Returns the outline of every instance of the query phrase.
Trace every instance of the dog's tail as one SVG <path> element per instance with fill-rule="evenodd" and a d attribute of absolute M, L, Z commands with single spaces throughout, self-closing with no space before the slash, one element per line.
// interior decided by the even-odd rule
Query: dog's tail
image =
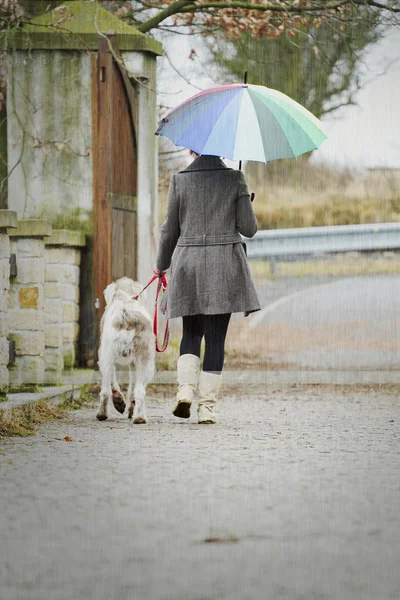
<path fill-rule="evenodd" d="M 128 330 L 134 329 L 139 333 L 146 330 L 151 324 L 148 318 L 143 314 L 139 312 L 133 311 L 123 308 L 116 316 L 115 314 L 112 324 L 119 331 L 123 329 Z"/>

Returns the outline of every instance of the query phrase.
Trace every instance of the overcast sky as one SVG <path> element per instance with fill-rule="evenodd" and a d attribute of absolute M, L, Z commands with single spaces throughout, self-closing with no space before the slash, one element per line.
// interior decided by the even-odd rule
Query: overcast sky
<path fill-rule="evenodd" d="M 400 168 L 400 31 L 396 30 L 371 48 L 366 57 L 366 76 L 371 82 L 357 94 L 358 106 L 339 109 L 332 118 L 324 120 L 324 129 L 328 136 L 318 151 L 314 153 L 313 160 L 360 167 L 380 167 L 384 166 Z"/>
<path fill-rule="evenodd" d="M 366 55 L 363 70 L 365 78 L 368 83 L 357 95 L 358 106 L 341 109 L 322 122 L 328 138 L 314 154 L 312 160 L 316 162 L 326 162 L 338 166 L 348 166 L 362 169 L 370 167 L 391 167 L 400 168 L 400 30 L 394 30 L 384 39 L 373 46 Z M 217 73 L 210 70 L 210 65 L 205 63 L 200 48 L 197 57 L 193 62 L 188 59 L 194 39 L 186 36 L 173 37 L 169 43 L 163 43 L 171 61 L 178 71 L 183 74 L 186 80 L 176 73 L 165 58 L 159 62 L 158 73 L 158 89 L 167 92 L 159 95 L 162 102 L 172 108 L 201 89 L 212 86 L 218 79 Z"/>

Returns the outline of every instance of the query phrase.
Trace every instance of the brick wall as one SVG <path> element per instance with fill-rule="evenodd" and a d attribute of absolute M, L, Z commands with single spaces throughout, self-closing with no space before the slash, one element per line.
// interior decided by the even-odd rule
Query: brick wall
<path fill-rule="evenodd" d="M 46 381 L 56 380 L 60 371 L 73 368 L 76 361 L 76 347 L 79 331 L 79 286 L 81 253 L 80 249 L 85 243 L 85 236 L 79 232 L 61 231 L 54 231 L 52 236 L 46 240 L 45 261 L 45 349 Z"/>
<path fill-rule="evenodd" d="M 44 220 L 17 221 L 14 211 L 0 211 L 0 384 L 51 383 L 61 383 L 63 370 L 74 368 L 76 360 L 76 346 L 79 330 L 79 305 L 80 249 L 85 243 L 85 236 L 79 232 L 52 230 L 51 222 Z M 15 360 L 9 365 L 9 341 L 15 344 Z M 10 255 L 16 255 L 16 274 L 10 274 Z M 7 221 L 5 213 L 13 213 L 15 221 L 13 225 Z"/>
<path fill-rule="evenodd" d="M 18 221 L 18 227 L 9 232 L 11 252 L 16 256 L 17 275 L 10 277 L 9 339 L 15 341 L 15 362 L 9 367 L 11 384 L 36 383 L 43 383 L 45 366 L 44 359 L 44 284 L 45 262 L 45 238 L 52 233 L 51 222 L 44 220 Z"/>
<path fill-rule="evenodd" d="M 9 384 L 9 373 L 8 369 L 9 357 L 9 342 L 8 338 L 9 330 L 8 313 L 9 309 L 10 297 L 10 239 L 7 232 L 8 228 L 15 228 L 17 224 L 17 216 L 15 211 L 0 210 L 0 386 Z"/>

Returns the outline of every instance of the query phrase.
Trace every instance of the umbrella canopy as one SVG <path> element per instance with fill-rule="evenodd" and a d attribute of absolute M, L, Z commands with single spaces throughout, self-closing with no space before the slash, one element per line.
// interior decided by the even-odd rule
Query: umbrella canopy
<path fill-rule="evenodd" d="M 295 157 L 317 148 L 327 137 L 320 128 L 320 121 L 305 108 L 281 92 L 262 86 L 246 84 L 221 85 L 199 93 L 182 103 L 160 121 L 156 134 L 169 138 L 175 145 L 188 148 L 200 154 L 221 156 L 233 160 L 268 162 L 275 159 Z"/>

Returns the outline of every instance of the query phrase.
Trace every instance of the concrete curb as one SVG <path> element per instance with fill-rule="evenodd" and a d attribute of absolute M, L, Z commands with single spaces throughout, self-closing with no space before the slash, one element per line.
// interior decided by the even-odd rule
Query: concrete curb
<path fill-rule="evenodd" d="M 51 400 L 51 405 L 58 405 L 65 401 L 79 398 L 82 391 L 80 387 L 67 385 L 56 387 L 48 388 L 42 392 L 32 393 L 22 393 L 8 394 L 6 401 L 0 403 L 0 410 L 4 410 L 16 408 L 27 404 L 42 401 L 47 401 Z"/>
<path fill-rule="evenodd" d="M 289 370 L 223 370 L 223 380 L 225 384 L 255 384 L 276 385 L 299 384 L 312 384 L 365 385 L 400 384 L 400 370 Z M 76 371 L 65 371 L 62 376 L 62 384 L 68 386 L 92 385 L 101 383 L 100 372 L 92 370 L 78 370 Z M 177 371 L 157 371 L 151 384 L 177 384 Z M 119 384 L 127 384 L 129 375 L 127 370 L 120 369 L 116 373 Z"/>
<path fill-rule="evenodd" d="M 400 385 L 400 371 L 291 371 L 287 370 L 273 371 L 223 371 L 224 385 L 230 386 L 239 385 L 264 385 L 268 386 L 293 385 Z M 49 400 L 55 405 L 59 404 L 69 399 L 78 399 L 82 393 L 82 386 L 100 384 L 100 374 L 96 371 L 84 370 L 86 371 L 66 372 L 63 376 L 63 386 L 49 387 L 39 393 L 24 393 L 8 394 L 6 401 L 0 403 L 0 410 L 10 409 L 34 402 Z M 173 385 L 177 382 L 177 371 L 158 371 L 153 378 L 152 384 Z M 128 371 L 118 371 L 117 377 L 120 384 L 128 384 Z"/>

